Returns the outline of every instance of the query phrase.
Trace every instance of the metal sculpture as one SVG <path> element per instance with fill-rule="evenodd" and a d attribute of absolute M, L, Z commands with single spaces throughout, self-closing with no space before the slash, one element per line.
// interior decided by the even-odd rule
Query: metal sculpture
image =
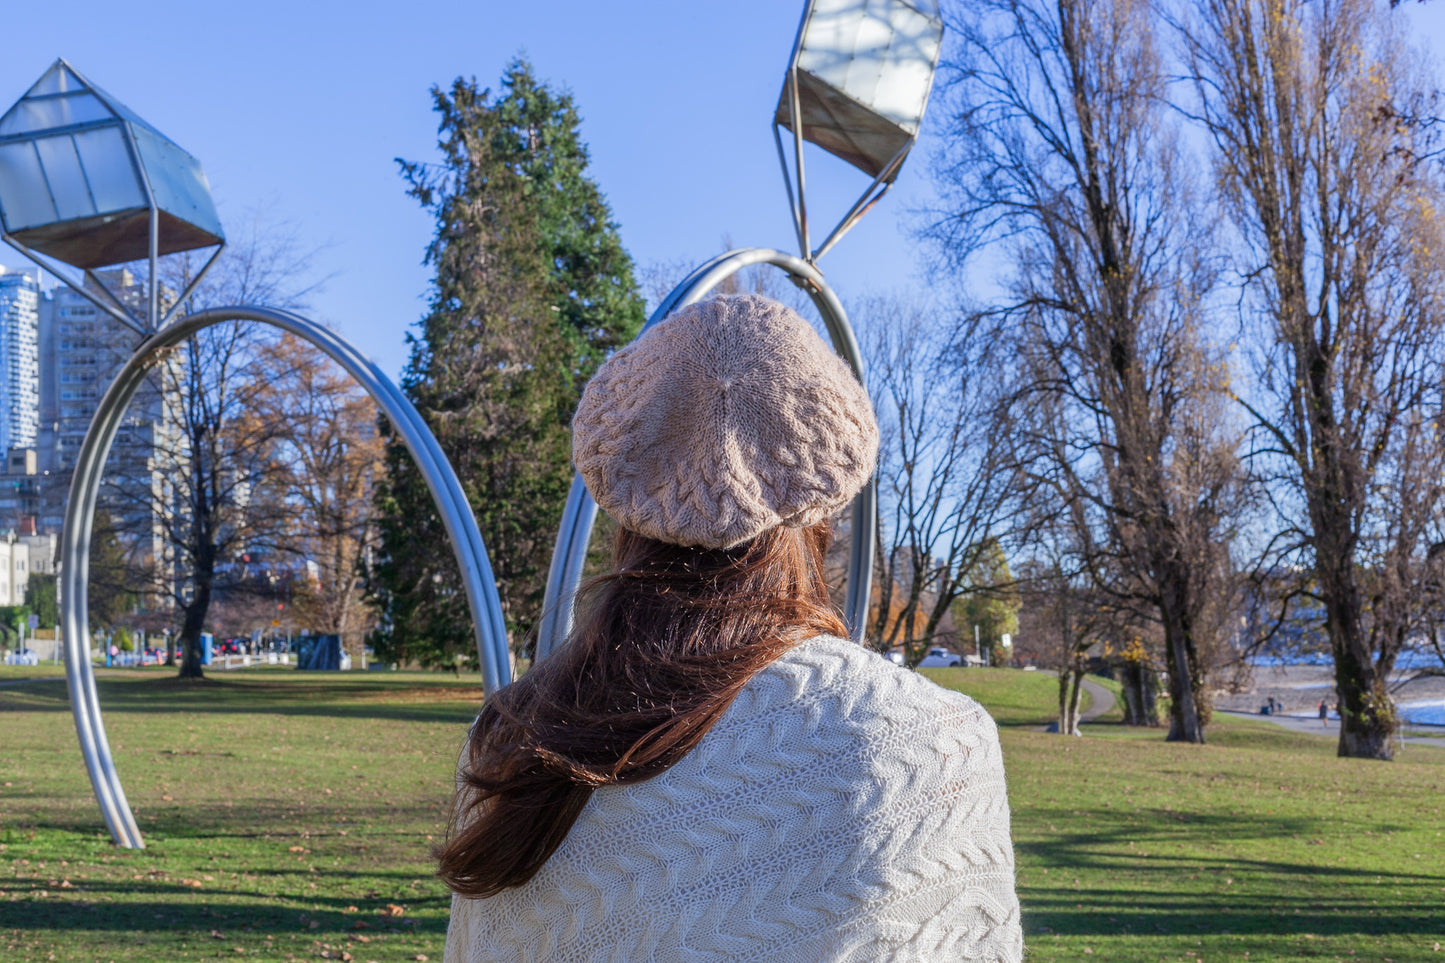
<path fill-rule="evenodd" d="M 63 529 L 60 593 L 68 685 L 78 737 L 93 788 L 113 840 L 124 848 L 145 846 L 112 760 L 91 668 L 87 609 L 88 551 L 102 471 L 125 411 L 159 353 L 213 324 L 241 321 L 275 326 L 315 345 L 357 380 L 386 415 L 422 472 L 460 565 L 487 694 L 510 682 L 509 646 L 493 574 L 474 516 L 456 474 L 416 409 L 379 369 L 337 334 L 297 314 L 250 305 L 202 311 L 174 319 L 226 245 L 200 163 L 60 59 L 0 120 L 0 236 L 42 267 L 64 277 L 56 262 L 80 269 L 95 291 L 72 285 L 82 296 L 145 338 L 105 392 L 77 457 Z M 837 350 L 862 382 L 864 364 L 844 309 L 815 264 L 891 187 L 918 133 L 943 33 L 936 0 L 807 0 L 774 118 L 774 132 L 801 256 L 757 248 L 726 252 L 696 269 L 661 302 L 643 330 L 704 296 L 745 267 L 766 263 L 780 269 L 809 294 Z M 597 508 L 577 476 L 568 497 L 549 574 L 537 653 L 542 658 L 565 641 Z M 816 250 L 810 249 L 802 149 L 807 140 L 872 176 L 872 182 Z M 876 480 L 855 499 L 844 615 L 853 639 L 861 641 L 866 625 L 875 544 Z M 100 282 L 93 269 L 146 256 L 150 267 L 147 310 L 143 319 Z M 157 267 L 159 256 L 213 246 L 217 248 L 163 317 Z M 792 131 L 796 191 L 778 131 Z"/>
<path fill-rule="evenodd" d="M 936 0 L 807 0 L 774 115 L 774 135 L 801 256 L 756 248 L 726 252 L 696 269 L 663 300 L 644 326 L 644 332 L 677 309 L 695 303 L 740 270 L 757 263 L 777 266 L 808 293 L 824 322 L 836 350 L 865 384 L 865 366 L 844 309 L 815 263 L 872 208 L 895 181 L 917 137 L 941 49 L 943 26 Z M 579 476 L 574 476 L 552 559 L 537 642 L 537 658 L 543 658 L 564 643 L 573 625 L 573 599 L 579 585 L 597 508 Z M 872 177 L 870 184 L 816 250 L 810 247 L 802 143 L 811 142 Z M 852 639 L 861 642 L 865 633 L 876 544 L 876 479 L 861 492 L 853 505 L 844 615 Z M 780 130 L 792 131 L 794 167 L 790 174 Z"/>
<path fill-rule="evenodd" d="M 145 845 L 126 800 L 106 738 L 90 662 L 87 604 L 88 549 L 104 461 L 125 411 L 158 353 L 207 327 L 229 321 L 250 321 L 279 328 L 315 345 L 351 375 L 366 390 L 392 424 L 420 469 L 450 538 L 461 572 L 473 623 L 485 691 L 489 693 L 510 682 L 510 665 L 505 623 L 487 554 L 461 484 L 420 415 L 389 378 L 336 333 L 295 314 L 252 306 L 206 310 L 183 317 L 150 336 L 133 354 L 104 395 L 75 464 L 63 530 L 60 592 L 68 687 L 79 741 L 95 794 L 115 843 L 138 849 Z"/>
<path fill-rule="evenodd" d="M 200 162 L 59 58 L 0 119 L 0 223 L 5 241 L 56 276 L 65 277 L 55 262 L 81 269 L 95 292 L 76 284 L 73 290 L 140 335 L 149 334 L 170 320 L 200 283 L 225 247 L 224 237 Z M 157 261 L 160 256 L 214 246 L 216 250 L 162 319 Z M 94 275 L 93 269 L 143 258 L 149 265 L 146 318 L 139 318 Z"/>
<path fill-rule="evenodd" d="M 88 615 L 88 555 L 97 498 L 107 456 L 130 402 L 160 353 L 209 326 L 234 321 L 266 324 L 310 342 L 343 368 L 363 387 L 390 421 L 420 469 L 457 555 L 473 625 L 486 693 L 510 682 L 509 649 L 499 596 L 482 539 L 460 482 L 420 415 L 389 378 L 336 333 L 297 314 L 251 305 L 205 310 L 173 320 L 226 245 L 199 162 L 60 59 L 0 119 L 0 226 L 5 240 L 43 268 L 64 278 L 60 264 L 83 270 L 86 282 L 71 286 L 107 314 L 145 338 L 102 397 L 74 464 L 61 541 L 60 604 L 68 689 L 80 747 L 98 803 L 114 842 L 127 848 L 143 848 L 144 841 L 127 802 L 108 742 L 91 666 Z M 139 318 L 124 301 L 104 287 L 93 268 L 143 257 L 149 261 L 149 288 L 145 316 Z M 212 246 L 217 249 L 163 317 L 156 262 L 162 256 Z"/>
<path fill-rule="evenodd" d="M 676 310 L 697 302 L 737 272 L 755 264 L 768 264 L 782 269 L 806 290 L 822 317 L 836 351 L 846 360 L 861 382 L 865 377 L 863 360 L 842 305 L 815 266 L 798 257 L 769 249 L 745 249 L 725 253 L 697 268 L 662 301 L 644 326 L 644 332 Z M 550 567 L 542 619 L 538 628 L 537 655 L 541 659 L 563 644 L 572 627 L 573 600 L 580 580 L 598 507 L 577 474 L 570 489 Z M 865 631 L 875 547 L 876 479 L 862 491 L 852 505 L 851 542 L 844 609 L 845 621 L 854 640 L 861 642 Z"/>

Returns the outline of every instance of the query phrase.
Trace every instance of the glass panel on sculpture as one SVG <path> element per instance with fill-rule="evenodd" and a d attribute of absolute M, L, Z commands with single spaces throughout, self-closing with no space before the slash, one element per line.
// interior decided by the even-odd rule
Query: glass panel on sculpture
<path fill-rule="evenodd" d="M 27 93 L 27 97 L 32 96 L 63 93 L 84 90 L 84 86 L 72 72 L 62 63 L 56 62 L 47 72 Z"/>
<path fill-rule="evenodd" d="M 154 199 L 159 208 L 217 237 L 224 237 L 205 176 L 198 161 L 172 142 L 146 128 L 132 127 L 140 161 L 150 184 Z"/>
<path fill-rule="evenodd" d="M 142 183 L 119 127 L 105 127 L 76 133 L 73 138 L 99 214 L 146 206 Z"/>
<path fill-rule="evenodd" d="M 48 180 L 59 219 L 64 220 L 93 216 L 96 212 L 80 163 L 70 136 L 62 135 L 38 139 L 35 144 Z"/>
<path fill-rule="evenodd" d="M 805 34 L 798 67 L 912 133 L 918 132 L 941 40 L 941 24 L 935 17 L 899 0 L 816 0 Z"/>
<path fill-rule="evenodd" d="M 0 145 L 0 212 L 3 216 L 6 232 L 14 232 L 32 226 L 54 222 L 57 218 L 45 182 L 40 163 L 31 142 Z"/>
<path fill-rule="evenodd" d="M 0 122 L 0 137 L 39 131 L 111 118 L 113 114 L 100 100 L 90 93 L 78 93 L 59 97 L 36 99 L 23 99 L 16 103 Z"/>

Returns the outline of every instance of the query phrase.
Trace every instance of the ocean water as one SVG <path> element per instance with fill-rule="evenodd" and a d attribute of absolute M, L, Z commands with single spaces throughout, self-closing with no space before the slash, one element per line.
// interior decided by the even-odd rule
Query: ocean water
<path fill-rule="evenodd" d="M 1269 655 L 1258 655 L 1247 660 L 1250 665 L 1258 667 L 1303 666 L 1329 666 L 1333 664 L 1330 653 L 1309 653 L 1283 656 Z M 1409 671 L 1422 668 L 1441 666 L 1441 657 L 1431 649 L 1410 649 L 1400 653 L 1396 660 L 1395 672 Z"/>
<path fill-rule="evenodd" d="M 1397 707 L 1403 720 L 1408 723 L 1420 725 L 1432 725 L 1445 726 L 1445 700 L 1431 700 L 1418 702 L 1402 703 Z"/>

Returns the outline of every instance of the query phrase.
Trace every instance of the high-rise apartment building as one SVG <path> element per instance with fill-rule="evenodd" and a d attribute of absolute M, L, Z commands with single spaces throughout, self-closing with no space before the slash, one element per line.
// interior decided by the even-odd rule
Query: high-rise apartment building
<path fill-rule="evenodd" d="M 20 442 L 7 445 L 0 488 L 0 533 L 9 528 L 23 534 L 60 532 L 72 469 L 103 394 L 140 341 L 139 335 L 104 312 L 76 291 L 62 284 L 43 294 L 35 283 L 36 305 L 33 343 L 38 345 L 38 388 L 33 406 L 37 428 Z M 100 504 L 121 531 L 153 544 L 142 550 L 162 552 L 158 517 L 164 510 L 164 495 L 179 447 L 174 394 L 178 361 L 159 363 L 131 402 L 107 458 Z M 144 300 L 144 288 L 128 271 L 97 272 L 111 293 L 138 309 Z"/>
<path fill-rule="evenodd" d="M 69 476 L 102 396 L 141 340 L 138 334 L 98 308 L 78 292 L 66 286 L 57 286 L 46 302 L 40 327 L 48 351 L 41 380 L 45 387 L 41 414 L 47 430 L 41 432 L 41 465 L 54 473 Z M 123 532 L 135 533 L 156 532 L 156 514 L 162 510 L 163 493 L 168 487 L 167 471 L 178 451 L 178 428 L 174 409 L 178 359 L 158 363 L 128 406 L 108 458 L 100 501 Z M 109 291 L 139 314 L 144 314 L 145 287 L 127 270 L 96 272 Z"/>
<path fill-rule="evenodd" d="M 39 374 L 38 330 L 41 299 L 39 279 L 36 273 L 8 270 L 0 265 L 0 452 L 16 447 L 32 446 L 36 443 L 39 424 Z"/>

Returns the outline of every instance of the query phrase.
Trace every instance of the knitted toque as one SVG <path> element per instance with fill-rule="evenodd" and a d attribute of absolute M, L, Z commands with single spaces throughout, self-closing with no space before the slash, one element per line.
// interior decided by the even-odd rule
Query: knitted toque
<path fill-rule="evenodd" d="M 573 423 L 573 459 L 595 501 L 624 527 L 668 543 L 714 549 L 732 548 L 778 525 L 805 527 L 826 519 L 848 504 L 870 479 L 878 456 L 878 427 L 866 392 L 847 365 L 796 312 L 759 295 L 718 296 L 680 310 L 653 327 L 604 363 L 585 389 Z"/>

